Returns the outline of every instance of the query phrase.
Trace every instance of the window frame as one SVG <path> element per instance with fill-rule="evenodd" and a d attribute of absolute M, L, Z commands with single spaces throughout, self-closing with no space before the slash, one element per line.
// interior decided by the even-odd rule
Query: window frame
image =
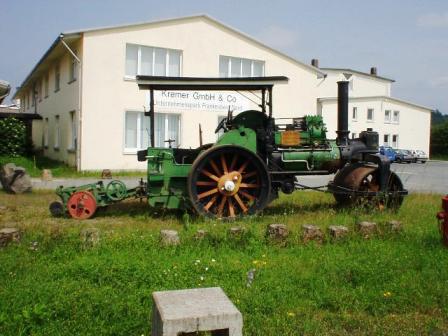
<path fill-rule="evenodd" d="M 49 74 L 47 73 L 44 77 L 44 98 L 48 98 L 49 96 Z"/>
<path fill-rule="evenodd" d="M 46 150 L 48 148 L 49 144 L 49 119 L 48 117 L 44 119 L 44 124 L 43 141 L 43 146 Z"/>
<path fill-rule="evenodd" d="M 54 142 L 53 146 L 54 150 L 59 150 L 60 146 L 60 121 L 61 123 L 60 115 L 55 115 L 55 125 L 54 129 L 55 131 L 53 139 L 54 137 Z"/>
<path fill-rule="evenodd" d="M 67 84 L 70 84 L 76 81 L 77 79 L 77 70 L 78 66 L 76 58 L 72 55 L 70 55 L 69 72 L 69 80 Z M 73 50 L 73 52 L 76 56 L 77 55 L 77 51 L 75 50 Z"/>
<path fill-rule="evenodd" d="M 367 108 L 367 113 L 366 118 L 367 122 L 374 122 L 375 119 L 374 114 L 374 108 Z M 369 117 L 369 111 L 372 111 L 372 117 L 370 120 Z"/>
<path fill-rule="evenodd" d="M 392 122 L 396 124 L 399 124 L 400 122 L 400 111 L 398 110 L 393 110 L 392 118 Z M 395 118 L 395 115 L 397 115 L 397 118 Z"/>
<path fill-rule="evenodd" d="M 392 137 L 392 148 L 398 148 L 399 146 L 399 134 L 393 134 Z M 394 137 L 396 138 L 395 145 L 394 144 Z"/>
<path fill-rule="evenodd" d="M 387 133 L 386 132 L 383 136 L 383 146 L 388 147 L 390 147 L 391 134 Z M 387 143 L 385 140 L 386 136 L 387 138 Z"/>
<path fill-rule="evenodd" d="M 251 73 L 249 77 L 260 77 L 258 76 L 254 76 L 254 65 L 256 62 L 261 63 L 262 67 L 262 72 L 261 77 L 265 76 L 266 61 L 257 59 L 253 59 L 238 57 L 223 55 L 219 55 L 218 62 L 219 77 L 221 78 L 226 78 L 233 77 L 232 74 L 232 60 L 237 61 L 239 61 L 240 65 L 239 74 L 240 75 L 236 77 L 243 77 L 243 61 L 250 61 L 251 63 Z M 221 60 L 223 59 L 226 58 L 227 60 L 227 67 L 226 76 L 222 77 L 220 72 L 221 66 Z"/>
<path fill-rule="evenodd" d="M 353 106 L 352 109 L 352 121 L 358 121 L 358 108 L 357 106 Z"/>
<path fill-rule="evenodd" d="M 179 49 L 158 47 L 138 44 L 134 43 L 125 43 L 125 61 L 124 74 L 124 78 L 127 79 L 135 80 L 137 75 L 141 75 L 141 61 L 142 47 L 147 48 L 152 48 L 152 74 L 149 75 L 154 75 L 155 69 L 156 53 L 156 49 L 163 50 L 165 53 L 165 76 L 169 77 L 170 76 L 176 76 L 181 77 L 183 70 L 183 50 Z M 137 72 L 135 75 L 131 75 L 127 74 L 126 64 L 127 58 L 127 49 L 128 45 L 137 46 Z M 170 69 L 170 52 L 179 52 L 179 75 L 170 74 L 169 67 Z"/>
<path fill-rule="evenodd" d="M 77 131 L 76 114 L 76 110 L 73 110 L 69 111 L 70 132 L 70 136 L 68 145 L 67 149 L 70 153 L 71 152 L 75 151 L 77 146 Z"/>
<path fill-rule="evenodd" d="M 123 154 L 136 154 L 140 150 L 147 149 L 142 147 L 141 148 L 142 142 L 140 130 L 141 129 L 142 117 L 144 118 L 144 111 L 134 110 L 124 110 L 123 135 Z M 127 113 L 135 113 L 138 115 L 137 120 L 137 140 L 136 138 L 137 148 L 126 147 L 126 128 L 127 126 L 126 121 L 126 117 Z M 178 116 L 178 144 L 174 144 L 177 146 L 181 146 L 182 132 L 182 127 L 181 129 L 182 121 L 182 113 L 168 113 L 162 112 L 160 113 L 156 112 L 155 115 L 164 115 L 164 135 L 168 134 L 169 127 L 168 126 L 168 115 L 173 115 Z M 161 145 L 165 148 L 165 143 Z M 166 143 L 167 149 L 168 147 L 168 143 Z M 149 141 L 150 144 L 150 138 Z"/>
<path fill-rule="evenodd" d="M 384 122 L 387 123 L 391 123 L 392 119 L 392 110 L 388 109 L 387 108 L 384 112 Z M 389 116 L 387 118 L 387 112 L 389 112 Z"/>
<path fill-rule="evenodd" d="M 54 72 L 55 80 L 54 92 L 56 92 L 60 91 L 61 85 L 60 87 L 61 77 L 60 66 L 60 62 L 58 62 L 55 66 L 55 74 Z"/>

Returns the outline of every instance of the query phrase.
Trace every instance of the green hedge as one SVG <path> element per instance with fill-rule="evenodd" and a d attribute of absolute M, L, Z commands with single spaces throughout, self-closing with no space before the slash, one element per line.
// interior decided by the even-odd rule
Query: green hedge
<path fill-rule="evenodd" d="M 26 149 L 26 129 L 25 124 L 21 121 L 12 117 L 8 117 L 10 118 L 0 119 L 0 156 L 4 155 L 11 156 L 18 156 L 24 153 Z"/>

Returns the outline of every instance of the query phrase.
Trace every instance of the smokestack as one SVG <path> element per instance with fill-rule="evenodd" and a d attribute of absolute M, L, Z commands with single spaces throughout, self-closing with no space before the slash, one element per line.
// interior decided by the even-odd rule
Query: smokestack
<path fill-rule="evenodd" d="M 312 59 L 311 61 L 311 65 L 317 68 L 319 68 L 319 60 L 317 59 Z"/>
<path fill-rule="evenodd" d="M 338 122 L 337 127 L 337 144 L 340 146 L 344 146 L 348 145 L 348 137 L 349 133 L 348 126 L 348 106 L 349 100 L 348 93 L 348 89 L 349 81 L 338 81 L 338 114 L 337 118 Z"/>
<path fill-rule="evenodd" d="M 377 76 L 377 68 L 375 67 L 371 67 L 370 72 L 371 75 L 376 76 Z"/>

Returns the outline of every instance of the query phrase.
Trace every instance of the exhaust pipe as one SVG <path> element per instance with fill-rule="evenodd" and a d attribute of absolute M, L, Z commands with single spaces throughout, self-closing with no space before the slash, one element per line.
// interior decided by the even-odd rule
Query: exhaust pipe
<path fill-rule="evenodd" d="M 349 100 L 348 93 L 348 87 L 349 81 L 338 81 L 338 114 L 337 118 L 338 122 L 337 127 L 337 146 L 347 146 L 348 144 L 349 135 L 350 131 L 348 129 L 348 104 Z"/>

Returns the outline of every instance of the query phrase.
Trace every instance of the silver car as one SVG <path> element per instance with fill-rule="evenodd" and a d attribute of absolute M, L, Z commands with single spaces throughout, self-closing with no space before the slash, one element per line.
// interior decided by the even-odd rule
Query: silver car
<path fill-rule="evenodd" d="M 429 158 L 427 154 L 424 151 L 420 150 L 413 150 L 412 153 L 414 157 L 414 162 L 418 162 L 425 163 Z"/>

